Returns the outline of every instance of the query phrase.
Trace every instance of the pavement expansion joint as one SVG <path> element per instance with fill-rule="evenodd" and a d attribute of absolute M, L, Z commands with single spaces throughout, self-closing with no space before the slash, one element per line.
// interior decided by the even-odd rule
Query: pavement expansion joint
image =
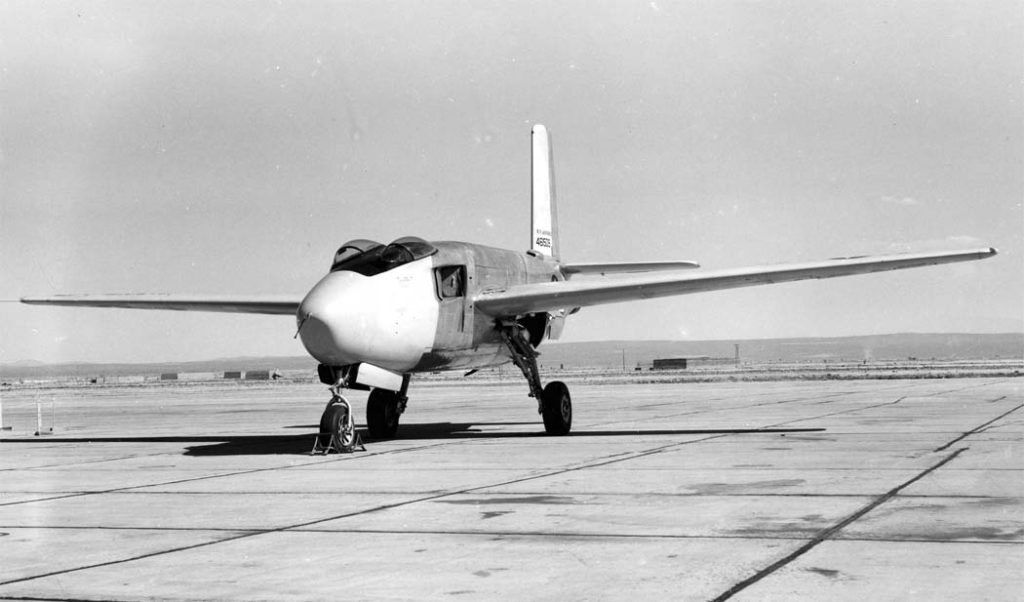
<path fill-rule="evenodd" d="M 847 517 L 822 531 L 791 553 L 736 584 L 728 590 L 713 599 L 712 602 L 720 602 L 728 599 L 795 560 L 823 542 L 831 538 L 841 530 L 894 497 L 902 490 L 953 460 L 968 448 L 961 448 L 951 453 L 938 462 L 927 468 L 905 482 L 883 494 Z"/>
<path fill-rule="evenodd" d="M 933 450 L 935 452 L 944 451 L 956 443 L 972 435 L 980 432 L 984 429 L 1012 413 L 1024 407 L 1024 403 L 1019 405 L 980 425 L 970 430 L 963 433 L 963 434 L 947 443 Z"/>

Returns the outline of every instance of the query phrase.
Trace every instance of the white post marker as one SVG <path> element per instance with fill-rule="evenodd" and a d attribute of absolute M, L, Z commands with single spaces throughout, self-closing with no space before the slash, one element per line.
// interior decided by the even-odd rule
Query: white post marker
<path fill-rule="evenodd" d="M 42 407 L 41 403 L 37 401 L 37 429 L 35 433 L 36 436 L 40 436 L 42 433 Z"/>
<path fill-rule="evenodd" d="M 12 430 L 12 427 L 8 426 L 4 426 L 3 417 L 3 408 L 2 397 L 0 397 L 0 431 Z"/>

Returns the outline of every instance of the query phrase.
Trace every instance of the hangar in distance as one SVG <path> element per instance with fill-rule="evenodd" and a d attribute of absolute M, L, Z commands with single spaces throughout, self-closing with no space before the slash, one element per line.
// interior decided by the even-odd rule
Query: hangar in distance
<path fill-rule="evenodd" d="M 346 388 L 370 389 L 365 420 L 372 438 L 394 437 L 407 404 L 410 377 L 419 371 L 472 370 L 512 362 L 522 371 L 548 434 L 565 436 L 572 428 L 572 402 L 567 385 L 558 381 L 542 384 L 537 362 L 539 344 L 559 337 L 566 318 L 586 306 L 802 280 L 827 278 L 982 259 L 996 255 L 994 248 L 836 259 L 819 262 L 706 271 L 691 261 L 661 261 L 637 263 L 573 263 L 562 260 L 559 248 L 551 146 L 546 128 L 538 123 L 532 130 L 532 224 L 529 251 L 516 251 L 463 242 L 428 241 L 409 235 L 386 244 L 364 239 L 350 240 L 337 250 L 328 273 L 304 296 L 119 295 L 67 295 L 22 298 L 23 303 L 34 304 L 295 315 L 302 344 L 319 363 L 318 374 L 333 394 L 320 420 L 319 447 L 347 451 L 357 440 L 352 408 L 341 392 Z"/>

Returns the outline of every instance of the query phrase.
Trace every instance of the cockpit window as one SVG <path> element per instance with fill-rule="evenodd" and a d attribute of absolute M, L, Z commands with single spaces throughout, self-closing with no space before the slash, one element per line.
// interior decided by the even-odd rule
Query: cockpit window
<path fill-rule="evenodd" d="M 363 240 L 352 241 L 342 246 L 336 255 L 331 271 L 353 271 L 366 276 L 372 276 L 392 269 L 399 266 L 434 254 L 438 250 L 424 240 L 416 237 L 403 237 L 386 246 L 371 241 Z"/>
<path fill-rule="evenodd" d="M 362 239 L 358 239 L 347 242 L 341 246 L 336 253 L 332 265 L 332 271 L 340 265 L 358 255 L 377 247 L 384 247 L 381 243 L 374 241 Z"/>
<path fill-rule="evenodd" d="M 435 269 L 435 279 L 439 297 L 443 299 L 457 297 L 461 297 L 465 295 L 465 267 L 457 265 L 455 266 L 445 266 Z"/>

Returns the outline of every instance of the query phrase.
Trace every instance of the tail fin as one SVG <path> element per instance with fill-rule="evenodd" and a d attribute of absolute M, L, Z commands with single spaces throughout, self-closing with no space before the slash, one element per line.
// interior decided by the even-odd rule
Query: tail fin
<path fill-rule="evenodd" d="M 559 259 L 556 205 L 553 160 L 548 132 L 544 125 L 535 124 L 532 131 L 532 218 L 531 249 L 540 254 Z"/>

